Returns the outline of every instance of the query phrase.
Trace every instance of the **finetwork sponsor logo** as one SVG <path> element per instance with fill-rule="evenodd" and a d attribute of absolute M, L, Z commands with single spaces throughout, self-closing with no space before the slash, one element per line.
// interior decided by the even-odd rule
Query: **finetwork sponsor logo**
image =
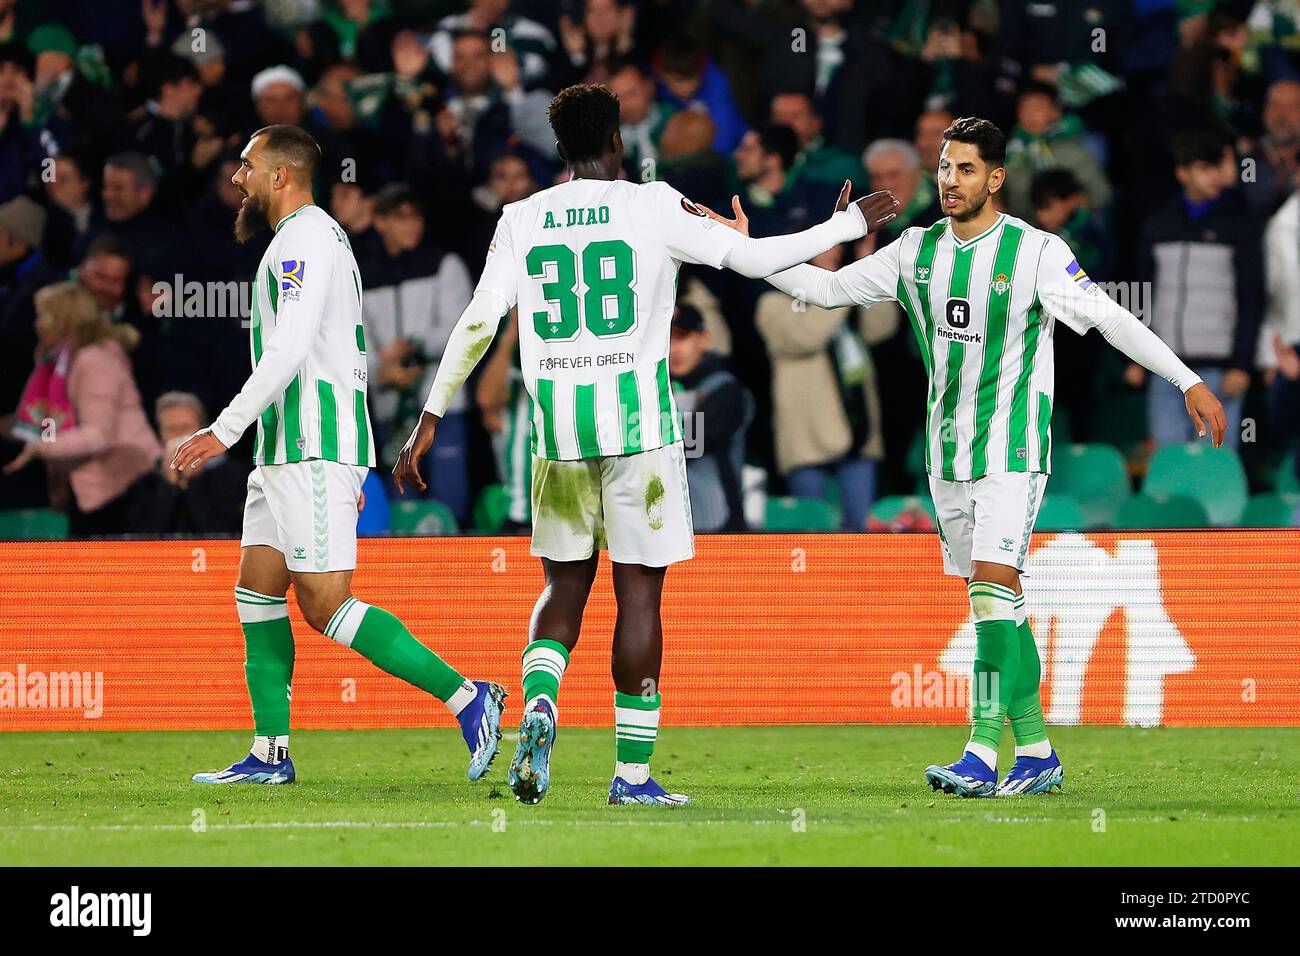
<path fill-rule="evenodd" d="M 68 709 L 81 710 L 87 719 L 98 719 L 103 714 L 103 672 L 48 672 L 28 669 L 25 664 L 19 664 L 16 672 L 0 671 L 0 709 Z"/>
<path fill-rule="evenodd" d="M 50 900 L 51 905 L 50 924 L 54 927 L 131 927 L 134 936 L 148 936 L 151 931 L 151 917 L 152 901 L 150 893 L 82 893 L 77 885 L 73 885 L 68 893 L 55 893 Z"/>

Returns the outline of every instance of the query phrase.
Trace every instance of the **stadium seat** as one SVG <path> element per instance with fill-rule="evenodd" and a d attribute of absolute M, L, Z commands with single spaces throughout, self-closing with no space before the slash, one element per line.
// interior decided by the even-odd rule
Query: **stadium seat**
<path fill-rule="evenodd" d="M 1240 527 L 1251 528 L 1267 528 L 1294 527 L 1300 524 L 1297 518 L 1300 514 L 1300 494 L 1278 494 L 1267 493 L 1255 495 L 1248 501 L 1240 522 Z"/>
<path fill-rule="evenodd" d="M 768 497 L 766 506 L 765 526 L 768 531 L 837 531 L 842 523 L 840 513 L 826 502 L 819 499 L 790 497 Z"/>
<path fill-rule="evenodd" d="M 22 540 L 27 539 L 59 539 L 66 538 L 68 533 L 68 520 L 66 515 L 47 509 L 19 509 L 17 510 L 0 511 L 0 539 Z"/>
<path fill-rule="evenodd" d="M 433 500 L 403 501 L 393 503 L 390 507 L 390 528 L 394 535 L 454 535 L 458 529 L 456 520 L 450 510 L 443 503 Z"/>
<path fill-rule="evenodd" d="M 1185 496 L 1157 496 L 1139 494 L 1129 497 L 1120 507 L 1115 526 L 1122 529 L 1204 528 L 1210 526 L 1204 507 L 1195 499 Z"/>
<path fill-rule="evenodd" d="M 499 483 L 486 486 L 480 493 L 474 506 L 472 516 L 474 529 L 481 532 L 492 533 L 498 532 L 508 518 L 509 502 L 505 487 Z"/>
<path fill-rule="evenodd" d="M 365 507 L 358 516 L 357 535 L 363 537 L 383 535 L 389 531 L 390 511 L 390 502 L 386 486 L 378 471 L 372 470 L 368 474 L 362 486 L 362 491 L 365 496 Z"/>
<path fill-rule="evenodd" d="M 1035 526 L 1038 531 L 1078 531 L 1087 527 L 1087 518 L 1079 502 L 1073 496 L 1053 494 L 1046 496 L 1040 508 Z"/>
<path fill-rule="evenodd" d="M 1101 444 L 1060 445 L 1060 450 L 1053 457 L 1049 488 L 1055 493 L 1073 498 L 1083 513 L 1085 528 L 1113 526 L 1122 503 L 1129 497 L 1131 491 L 1125 462 L 1119 451 L 1111 445 Z"/>
<path fill-rule="evenodd" d="M 1277 475 L 1276 489 L 1279 494 L 1291 494 L 1300 493 L 1300 482 L 1297 478 L 1295 467 L 1295 461 L 1296 453 L 1292 452 L 1284 458 Z"/>
<path fill-rule="evenodd" d="M 936 516 L 932 498 L 927 495 L 892 495 L 878 499 L 873 505 L 870 511 L 870 518 L 887 524 L 895 519 L 903 512 L 912 508 L 921 507 L 932 519 Z"/>
<path fill-rule="evenodd" d="M 1142 491 L 1148 495 L 1170 497 L 1184 495 L 1198 501 L 1204 509 L 1212 526 L 1232 526 L 1239 523 L 1248 498 L 1248 489 L 1244 469 L 1236 452 L 1226 446 L 1215 450 L 1208 442 L 1165 446 L 1153 456 Z"/>

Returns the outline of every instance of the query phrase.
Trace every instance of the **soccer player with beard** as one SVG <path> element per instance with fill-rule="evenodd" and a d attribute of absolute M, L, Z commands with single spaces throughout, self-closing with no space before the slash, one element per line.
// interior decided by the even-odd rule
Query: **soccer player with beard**
<path fill-rule="evenodd" d="M 289 755 L 290 697 L 294 650 L 285 594 L 292 582 L 300 609 L 309 626 L 361 654 L 377 666 L 441 700 L 457 719 L 470 752 L 469 779 L 482 778 L 498 750 L 504 691 L 498 684 L 467 680 L 416 639 L 394 615 L 353 597 L 350 585 L 356 562 L 356 530 L 363 480 L 376 461 L 366 401 L 366 362 L 359 273 L 344 229 L 312 200 L 312 185 L 320 158 L 319 145 L 299 127 L 280 125 L 259 129 L 249 140 L 232 181 L 244 196 L 235 224 L 236 239 L 245 243 L 265 224 L 275 230 L 253 280 L 251 328 L 252 375 L 214 423 L 181 443 L 170 467 L 185 470 L 224 453 L 255 424 L 254 469 L 249 478 L 235 600 L 246 643 L 245 670 L 256 728 L 250 755 L 224 770 L 194 775 L 195 783 L 292 783 L 296 773 Z"/>
<path fill-rule="evenodd" d="M 1207 386 L 1146 326 L 1107 296 L 1083 271 L 1063 239 L 996 210 L 989 199 L 1004 183 L 1005 136 L 991 121 L 962 117 L 946 129 L 936 176 L 945 217 L 927 228 L 909 228 L 888 247 L 834 272 L 804 264 L 769 278 L 774 287 L 827 309 L 897 300 L 908 316 L 928 372 L 925 460 L 935 506 L 945 572 L 966 579 L 977 634 L 972 687 L 972 731 L 962 758 L 946 766 L 930 765 L 923 775 L 933 788 L 970 797 L 1027 795 L 1046 792 L 1062 784 L 1063 768 L 1046 734 L 1039 694 L 1041 668 L 1037 646 L 1026 620 L 1020 577 L 1050 468 L 1054 325 L 1059 320 L 1081 334 L 1095 327 L 1111 345 L 1184 391 L 1187 411 L 1202 438 L 1209 429 L 1215 447 L 1222 443 L 1226 422 L 1222 406 Z M 999 783 L 997 759 L 1005 719 L 1010 719 L 1015 740 L 1015 763 Z M 744 232 L 748 223 L 737 201 L 734 220 L 712 217 Z"/>

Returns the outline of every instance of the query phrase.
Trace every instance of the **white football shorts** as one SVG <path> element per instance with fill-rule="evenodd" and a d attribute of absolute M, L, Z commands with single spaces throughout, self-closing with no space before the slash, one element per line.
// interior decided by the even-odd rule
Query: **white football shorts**
<path fill-rule="evenodd" d="M 931 476 L 929 482 L 934 503 L 946 574 L 970 578 L 972 562 L 983 561 L 997 563 L 1023 570 L 1029 546 L 1030 538 L 1042 500 L 1048 475 L 1034 472 L 996 473 L 970 481 L 948 481 Z"/>
<path fill-rule="evenodd" d="M 355 569 L 356 564 L 358 507 L 362 485 L 367 475 L 368 468 L 319 459 L 299 462 L 256 466 L 248 479 L 241 546 L 262 545 L 273 547 L 284 555 L 288 569 L 293 572 L 323 572 Z"/>

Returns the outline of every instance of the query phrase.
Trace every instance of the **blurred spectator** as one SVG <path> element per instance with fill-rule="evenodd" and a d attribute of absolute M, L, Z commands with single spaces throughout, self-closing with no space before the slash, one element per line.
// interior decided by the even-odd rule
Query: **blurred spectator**
<path fill-rule="evenodd" d="M 63 153 L 54 159 L 48 179 L 44 185 L 48 209 L 48 217 L 45 244 L 51 258 L 64 262 L 72 261 L 74 248 L 83 243 L 91 228 L 95 212 L 92 182 L 83 158 L 73 153 Z"/>
<path fill-rule="evenodd" d="M 789 127 L 765 124 L 746 132 L 734 154 L 737 176 L 744 186 L 742 198 L 750 219 L 753 235 L 761 237 L 790 233 L 804 227 L 803 223 L 819 221 L 832 210 L 842 183 L 831 186 L 808 179 L 794 179 L 791 173 L 798 150 L 797 136 Z"/>
<path fill-rule="evenodd" d="M 778 469 L 785 475 L 788 492 L 799 497 L 825 499 L 827 478 L 837 478 L 843 510 L 842 522 L 845 530 L 863 530 L 876 495 L 876 461 L 883 456 L 879 400 L 872 361 L 862 334 L 865 310 L 858 307 L 827 310 L 797 300 L 775 289 L 760 296 L 755 321 L 772 358 L 773 425 Z M 844 247 L 838 246 L 813 260 L 815 266 L 834 271 L 843 263 Z"/>
<path fill-rule="evenodd" d="M 169 467 L 179 443 L 210 423 L 203 404 L 194 394 L 182 392 L 169 392 L 159 397 L 155 406 L 155 423 L 163 447 L 157 468 L 142 477 L 132 492 L 128 510 L 128 524 L 131 532 L 145 534 L 238 534 L 242 527 L 242 515 L 249 469 L 225 453 L 205 461 L 198 468 L 183 472 Z"/>
<path fill-rule="evenodd" d="M 951 124 L 955 118 L 954 114 L 946 108 L 927 109 L 918 117 L 914 126 L 913 145 L 919 155 L 921 166 L 926 176 L 932 179 L 936 174 L 943 143 L 943 133 Z"/>
<path fill-rule="evenodd" d="M 295 37 L 295 45 L 302 63 L 311 68 L 312 75 L 320 75 L 322 71 L 343 62 L 355 63 L 365 72 L 384 72 L 389 64 L 388 49 L 395 30 L 389 3 L 379 0 L 326 0 L 320 19 L 301 27 Z"/>
<path fill-rule="evenodd" d="M 667 182 L 685 195 L 705 204 L 724 206 L 729 172 L 725 158 L 711 147 L 715 139 L 713 122 L 707 114 L 692 109 L 674 112 L 665 125 L 660 145 L 660 158 L 655 177 Z"/>
<path fill-rule="evenodd" d="M 908 141 L 900 139 L 881 139 L 869 146 L 864 154 L 862 164 L 868 170 L 871 191 L 891 190 L 899 202 L 901 209 L 896 219 L 881 229 L 878 244 L 887 244 L 900 236 L 905 229 L 914 226 L 927 227 L 942 217 L 935 178 L 922 168 L 919 154 Z"/>
<path fill-rule="evenodd" d="M 725 358 L 710 350 L 710 339 L 701 314 L 690 305 L 679 305 L 672 322 L 669 356 L 669 370 L 677 406 L 683 420 L 691 510 L 695 528 L 703 533 L 745 530 L 742 500 L 741 473 L 744 464 L 746 432 L 754 414 L 754 400 L 728 368 Z"/>
<path fill-rule="evenodd" d="M 1106 279 L 1110 275 L 1108 238 L 1102 225 L 1091 212 L 1089 198 L 1083 186 L 1071 171 L 1055 167 L 1036 173 L 1031 181 L 1030 196 L 1034 212 L 1034 221 L 1039 227 L 1064 239 L 1086 272 L 1095 278 Z"/>
<path fill-rule="evenodd" d="M 1143 238 L 1143 274 L 1153 287 L 1153 328 L 1223 401 L 1229 427 L 1225 442 L 1235 447 L 1239 442 L 1242 404 L 1256 356 L 1263 307 L 1262 230 L 1249 214 L 1239 192 L 1228 189 L 1236 175 L 1231 148 L 1213 133 L 1198 130 L 1182 133 L 1174 140 L 1175 174 L 1182 194 L 1148 219 Z M 1184 410 L 1182 393 L 1167 382 L 1153 377 L 1148 390 L 1150 427 L 1156 448 L 1195 438 Z M 1129 366 L 1129 382 L 1141 383 L 1140 366 Z"/>
<path fill-rule="evenodd" d="M 815 111 L 811 97 L 803 92 L 780 93 L 771 99 L 769 119 L 772 123 L 789 127 L 795 132 L 798 142 L 798 149 L 791 175 L 833 185 L 838 189 L 847 180 L 853 182 L 855 194 L 865 187 L 866 179 L 862 165 L 853 154 L 826 144 L 822 133 L 823 121 Z"/>
<path fill-rule="evenodd" d="M 1051 84 L 1068 93 L 1067 102 L 1072 109 L 1115 92 L 1122 86 L 1123 58 L 1134 15 L 1132 5 L 1122 0 L 1092 0 L 1088 3 L 1043 3 L 1036 0 L 1006 0 L 999 4 L 998 45 L 1011 80 L 1018 83 L 1028 79 Z"/>
<path fill-rule="evenodd" d="M 300 125 L 305 114 L 305 83 L 301 75 L 291 67 L 280 65 L 263 69 L 252 78 L 251 89 L 256 116 L 260 126 L 283 124 Z"/>
<path fill-rule="evenodd" d="M 1269 87 L 1261 119 L 1264 132 L 1255 143 L 1249 157 L 1255 163 L 1250 176 L 1243 176 L 1245 195 L 1253 214 L 1266 218 L 1272 215 L 1291 193 L 1295 178 L 1300 169 L 1300 80 L 1288 78 L 1277 81 Z"/>
<path fill-rule="evenodd" d="M 735 149 L 747 126 L 732 98 L 730 83 L 726 76 L 691 36 L 681 32 L 665 40 L 654 55 L 653 64 L 658 83 L 658 97 L 675 110 L 691 109 L 706 112 L 715 126 L 714 149 L 724 153 Z"/>
<path fill-rule="evenodd" d="M 126 312 L 126 299 L 132 266 L 132 249 L 124 240 L 112 235 L 105 235 L 97 238 L 90 243 L 85 255 L 77 269 L 77 279 L 91 295 L 100 311 L 108 321 L 115 323 L 123 319 Z"/>
<path fill-rule="evenodd" d="M 554 78 L 556 89 L 573 83 L 607 83 L 618 63 L 633 53 L 636 7 L 632 0 L 584 0 L 582 20 L 576 23 L 567 13 L 560 16 L 559 27 L 564 59 Z"/>
<path fill-rule="evenodd" d="M 475 395 L 484 427 L 491 438 L 499 481 L 504 490 L 507 502 L 505 531 L 520 531 L 528 529 L 531 516 L 532 405 L 524 383 L 519 354 L 517 309 L 511 308 L 491 353 L 483 365 Z"/>
<path fill-rule="evenodd" d="M 157 161 L 164 175 L 183 168 L 188 164 L 195 143 L 190 121 L 197 110 L 203 89 L 195 66 L 188 60 L 173 54 L 167 54 L 150 64 L 147 70 L 146 88 L 148 97 L 145 103 L 128 117 L 127 128 L 122 149 L 141 152 Z"/>
<path fill-rule="evenodd" d="M 66 366 L 66 390 L 71 412 L 71 424 L 55 430 L 52 440 L 27 441 L 24 450 L 3 469 L 11 474 L 39 457 L 49 465 L 52 503 L 66 503 L 71 536 L 127 533 L 128 529 L 128 495 L 141 477 L 153 468 L 160 455 L 160 445 L 149 425 L 134 383 L 126 352 L 136 344 L 140 335 L 131 327 L 111 324 L 101 313 L 92 297 L 76 283 L 64 282 L 42 289 L 35 297 L 40 350 L 55 357 L 50 361 Z M 62 487 L 65 481 L 72 487 L 70 500 Z"/>
<path fill-rule="evenodd" d="M 426 220 L 411 190 L 404 184 L 390 184 L 376 196 L 373 229 L 355 243 L 358 266 L 367 283 L 363 302 L 369 370 L 369 402 L 380 461 L 389 468 L 419 418 L 452 327 L 472 297 L 473 285 L 461 260 L 426 235 Z M 471 496 L 468 486 L 466 401 L 462 392 L 439 425 L 439 438 L 420 470 L 428 485 L 427 495 L 446 504 L 460 523 L 469 515 Z"/>
<path fill-rule="evenodd" d="M 680 307 L 690 306 L 701 315 L 709 340 L 708 346 L 711 353 L 726 357 L 732 353 L 732 340 L 731 333 L 718 298 L 693 270 L 697 267 L 684 266 L 679 272 L 677 303 Z"/>
<path fill-rule="evenodd" d="M 450 82 L 446 95 L 446 109 L 454 121 L 449 144 L 467 160 L 466 165 L 486 173 L 488 161 L 509 144 L 513 137 L 544 155 L 554 155 L 554 135 L 546 118 L 551 95 L 543 90 L 524 91 L 518 59 L 512 52 L 492 53 L 486 34 L 467 32 L 454 40 Z"/>
<path fill-rule="evenodd" d="M 492 162 L 487 183 L 474 188 L 471 194 L 474 207 L 473 225 L 466 232 L 465 240 L 461 246 L 461 254 L 472 275 L 480 274 L 503 207 L 526 198 L 539 188 L 525 160 L 515 153 L 504 153 Z"/>
<path fill-rule="evenodd" d="M 180 230 L 153 208 L 158 186 L 158 176 L 154 167 L 144 155 L 138 152 L 122 152 L 109 157 L 104 167 L 101 192 L 104 220 L 100 229 L 92 229 L 82 237 L 82 243 L 73 252 L 84 253 L 85 238 L 105 232 L 126 241 L 137 260 L 147 260 L 160 266 L 160 275 L 168 272 L 181 258 Z"/>
<path fill-rule="evenodd" d="M 430 42 L 430 48 L 437 68 L 445 74 L 454 73 L 455 43 L 460 36 L 469 33 L 486 36 L 499 29 L 503 31 L 506 44 L 518 59 L 520 80 L 526 88 L 542 83 L 548 75 L 551 59 L 556 51 L 555 38 L 547 28 L 536 22 L 509 12 L 510 0 L 471 0 L 469 10 L 464 13 L 447 16 L 440 20 Z"/>
<path fill-rule="evenodd" d="M 38 290 L 56 279 L 60 270 L 48 260 L 42 250 L 47 218 L 41 206 L 24 195 L 0 205 L 0 340 L 5 345 L 0 355 L 0 407 L 12 408 L 17 401 L 22 388 L 33 368 L 33 356 L 37 343 L 34 297 Z"/>
<path fill-rule="evenodd" d="M 61 24 L 47 23 L 37 27 L 28 35 L 26 43 L 35 59 L 32 77 L 31 121 L 47 140 L 46 151 L 53 155 L 64 149 L 104 148 L 106 144 L 115 141 L 120 131 L 121 113 L 118 101 L 107 88 L 110 77 L 103 63 L 94 59 L 95 49 L 82 51 L 71 31 Z"/>
<path fill-rule="evenodd" d="M 1268 385 L 1272 420 L 1292 449 L 1300 439 L 1300 190 L 1294 190 L 1269 222 L 1265 234 L 1267 301 L 1264 327 L 1261 334 L 1258 355 Z M 1293 459 L 1296 477 L 1300 481 L 1300 454 Z"/>
<path fill-rule="evenodd" d="M 653 166 L 647 166 L 647 161 L 653 162 L 658 159 L 660 141 L 665 125 L 675 111 L 670 105 L 655 99 L 655 81 L 648 69 L 638 63 L 628 61 L 612 69 L 606 85 L 619 98 L 621 133 L 624 145 L 624 167 L 632 180 L 639 182 L 654 179 Z"/>
<path fill-rule="evenodd" d="M 1029 191 L 1034 173 L 1049 168 L 1066 168 L 1072 172 L 1087 191 L 1091 208 L 1098 213 L 1103 213 L 1111 201 L 1111 186 L 1101 166 L 1084 141 L 1086 131 L 1078 115 L 1064 113 L 1055 89 L 1047 84 L 1035 82 L 1027 85 L 1017 99 L 1017 124 L 1007 144 L 1006 179 L 1002 190 L 1009 213 L 1023 219 L 1032 219 L 1034 211 Z"/>
<path fill-rule="evenodd" d="M 33 126 L 33 59 L 26 47 L 16 43 L 0 43 L 0 202 L 9 200 L 23 192 L 34 169 L 38 168 L 44 154 L 39 137 L 39 129 Z"/>
<path fill-rule="evenodd" d="M 700 9 L 715 25 L 747 46 L 752 56 L 746 61 L 759 65 L 765 97 L 796 89 L 809 94 L 825 124 L 825 141 L 856 156 L 870 139 L 902 133 L 916 112 L 908 108 L 917 100 L 897 78 L 897 61 L 888 48 L 851 22 L 852 3 L 847 0 L 800 0 L 798 13 L 788 18 L 767 6 L 761 8 L 739 0 L 705 0 Z"/>

